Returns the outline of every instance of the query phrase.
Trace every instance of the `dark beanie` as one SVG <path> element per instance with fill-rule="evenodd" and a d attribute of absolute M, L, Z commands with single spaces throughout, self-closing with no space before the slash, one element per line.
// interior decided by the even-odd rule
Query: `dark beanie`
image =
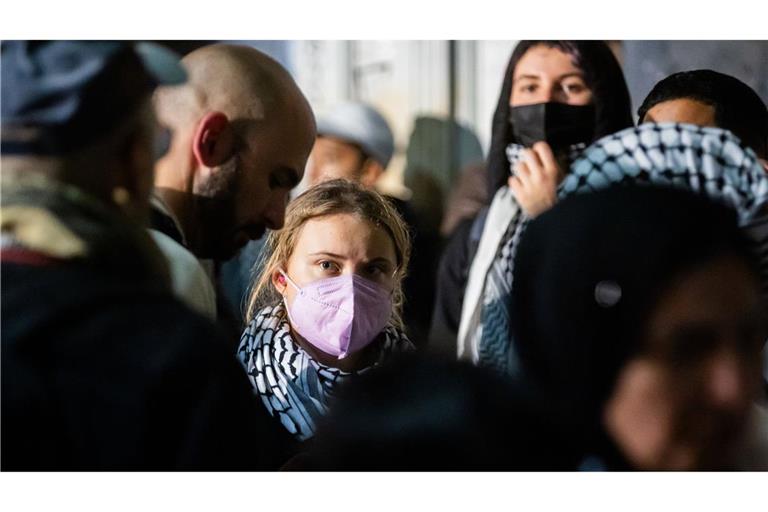
<path fill-rule="evenodd" d="M 628 360 L 642 349 L 643 329 L 653 306 L 675 278 L 722 255 L 732 254 L 753 265 L 748 243 L 737 225 L 737 215 L 730 208 L 688 191 L 650 186 L 612 187 L 567 198 L 531 222 L 522 238 L 515 258 L 511 332 L 521 363 L 524 378 L 533 383 L 552 399 L 562 404 L 589 428 L 599 421 L 605 401 L 609 398 L 619 372 Z"/>

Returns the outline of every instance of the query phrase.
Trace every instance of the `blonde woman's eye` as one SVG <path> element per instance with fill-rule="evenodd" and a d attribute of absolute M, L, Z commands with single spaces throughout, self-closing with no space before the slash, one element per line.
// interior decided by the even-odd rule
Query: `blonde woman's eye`
<path fill-rule="evenodd" d="M 330 271 L 334 271 L 338 269 L 338 265 L 335 263 L 331 261 L 327 260 L 324 260 L 320 262 L 320 269 L 326 272 Z"/>

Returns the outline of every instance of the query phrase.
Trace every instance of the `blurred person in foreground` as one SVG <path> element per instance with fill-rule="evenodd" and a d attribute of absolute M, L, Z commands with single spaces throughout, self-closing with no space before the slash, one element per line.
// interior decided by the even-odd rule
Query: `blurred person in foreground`
<path fill-rule="evenodd" d="M 166 261 L 146 231 L 152 176 L 155 121 L 150 98 L 156 86 L 182 84 L 187 77 L 175 54 L 147 43 L 54 41 L 46 42 L 13 41 L 2 44 L 2 470 L 75 470 L 268 469 L 282 463 L 281 437 L 271 436 L 268 450 L 244 445 L 232 433 L 241 427 L 260 434 L 272 419 L 261 413 L 236 362 L 213 326 L 172 297 Z"/>
<path fill-rule="evenodd" d="M 449 361 L 442 358 L 404 356 L 368 373 L 352 379 L 339 390 L 338 399 L 327 418 L 321 422 L 313 446 L 292 459 L 284 468 L 292 470 L 379 471 L 497 471 L 566 470 L 576 467 L 578 452 L 568 444 L 572 440 L 562 421 L 556 418 L 557 412 L 515 383 L 486 369 L 476 367 L 466 362 Z"/>
<path fill-rule="evenodd" d="M 760 273 L 752 245 L 739 226 L 736 210 L 690 191 L 647 185 L 622 186 L 568 197 L 531 222 L 523 235 L 515 258 L 511 332 L 519 362 L 518 376 L 538 392 L 540 399 L 559 408 L 582 455 L 581 469 L 720 470 L 738 468 L 737 457 L 753 401 L 757 398 L 760 382 L 760 350 L 766 335 L 766 304 L 760 293 Z"/>
<path fill-rule="evenodd" d="M 730 131 L 755 152 L 764 169 L 768 174 L 768 108 L 761 98 L 751 87 L 735 77 L 712 70 L 700 69 L 675 73 L 659 81 L 646 96 L 638 110 L 639 123 L 684 123 L 707 127 L 719 127 Z M 768 397 L 768 349 L 764 348 L 763 360 L 766 395 Z M 768 232 L 768 221 L 762 229 Z"/>

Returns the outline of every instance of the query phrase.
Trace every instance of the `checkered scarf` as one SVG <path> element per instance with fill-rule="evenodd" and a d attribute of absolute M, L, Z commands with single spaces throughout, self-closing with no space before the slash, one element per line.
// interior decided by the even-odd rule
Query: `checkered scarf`
<path fill-rule="evenodd" d="M 571 171 L 560 186 L 559 197 L 563 198 L 573 194 L 593 191 L 615 184 L 649 183 L 684 188 L 706 196 L 729 206 L 737 212 L 741 226 L 754 243 L 759 260 L 764 291 L 768 292 L 768 176 L 753 151 L 745 146 L 731 132 L 717 128 L 671 123 L 645 124 L 618 132 L 597 141 L 571 167 Z"/>
<path fill-rule="evenodd" d="M 255 391 L 271 415 L 278 417 L 285 428 L 299 440 L 303 441 L 315 435 L 316 421 L 326 414 L 338 386 L 354 375 L 364 372 L 368 368 L 355 372 L 347 372 L 321 364 L 294 342 L 283 306 L 279 305 L 261 309 L 242 334 L 237 354 L 246 371 Z M 412 350 L 413 346 L 403 332 L 389 325 L 383 332 L 377 365 L 383 363 L 396 353 Z"/>
<path fill-rule="evenodd" d="M 482 298 L 482 306 L 479 322 L 471 331 L 472 341 L 477 347 L 477 363 L 483 366 L 490 367 L 503 374 L 515 374 L 517 367 L 517 359 L 510 349 L 509 338 L 509 310 L 515 249 L 529 219 L 519 208 L 510 220 L 495 257 L 486 275 Z M 507 145 L 506 152 L 512 174 L 515 165 L 522 157 L 523 146 L 514 143 Z M 586 145 L 578 144 L 569 148 L 568 161 L 572 161 L 579 156 Z M 493 200 L 509 200 L 506 194 L 498 194 Z"/>
<path fill-rule="evenodd" d="M 615 184 L 648 183 L 686 188 L 727 204 L 736 210 L 746 233 L 754 240 L 760 260 L 764 289 L 768 294 L 768 178 L 752 149 L 747 148 L 731 133 L 722 129 L 670 123 L 648 124 L 626 129 L 598 140 L 573 161 L 570 172 L 559 186 L 558 195 L 561 199 L 575 193 L 589 192 Z M 509 335 L 509 311 L 513 264 L 516 246 L 529 220 L 520 213 L 510 223 L 487 276 L 483 296 L 482 319 L 473 342 L 478 344 L 478 363 L 508 374 L 516 373 L 518 366 Z M 513 148 L 507 151 L 511 162 L 519 155 L 519 149 Z"/>

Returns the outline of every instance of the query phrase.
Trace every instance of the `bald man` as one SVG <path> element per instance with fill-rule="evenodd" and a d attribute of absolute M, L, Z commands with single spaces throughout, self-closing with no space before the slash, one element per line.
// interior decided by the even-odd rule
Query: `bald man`
<path fill-rule="evenodd" d="M 155 205 L 162 215 L 155 217 L 154 225 L 173 237 L 199 258 L 227 260 L 250 240 L 261 238 L 266 228 L 277 229 L 282 228 L 289 191 L 300 181 L 315 138 L 315 120 L 308 102 L 286 70 L 268 56 L 250 47 L 216 44 L 196 50 L 182 60 L 190 79 L 182 86 L 160 88 L 155 94 L 155 105 L 159 122 L 171 132 L 169 152 L 157 162 L 155 170 Z"/>

